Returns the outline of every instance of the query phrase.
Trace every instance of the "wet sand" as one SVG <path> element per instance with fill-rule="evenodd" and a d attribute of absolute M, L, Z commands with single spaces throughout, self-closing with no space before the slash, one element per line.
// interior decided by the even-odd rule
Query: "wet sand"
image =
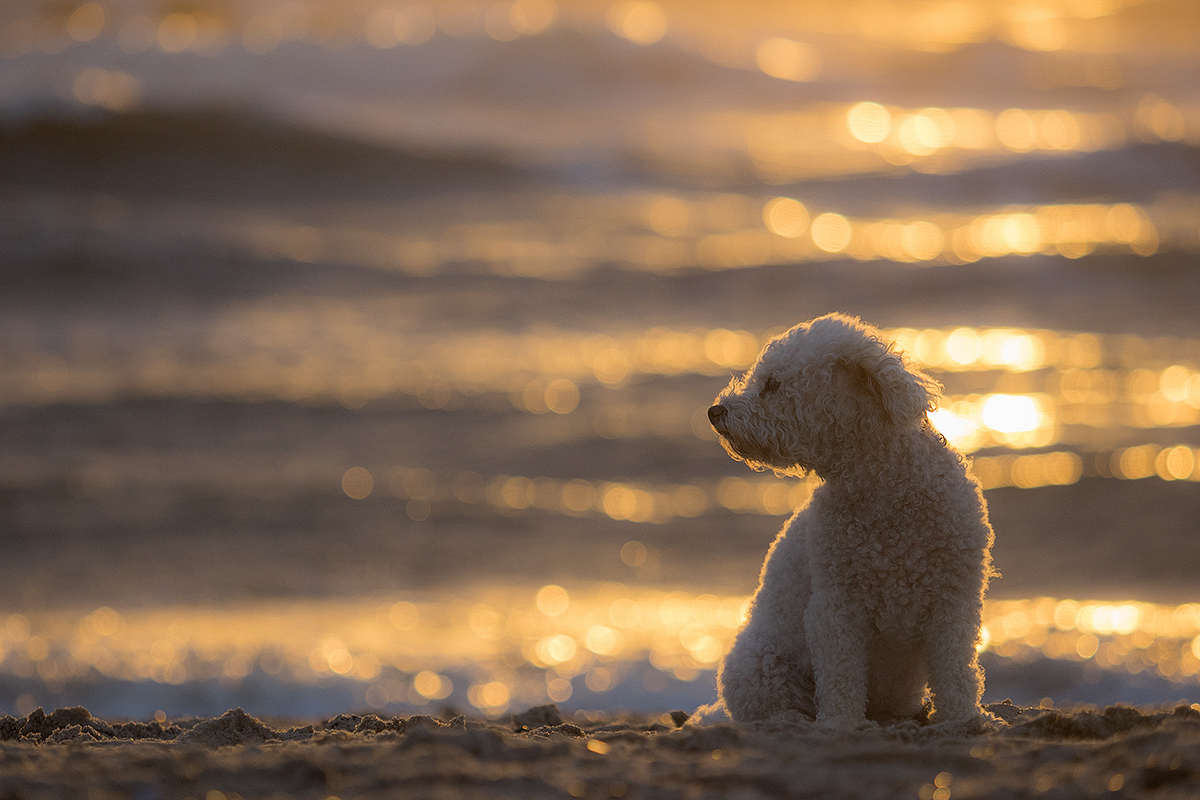
<path fill-rule="evenodd" d="M 124 723 L 99 721 L 81 707 L 0 719 L 0 796 L 7 798 L 194 798 L 198 799 L 431 797 L 510 798 L 576 797 L 599 798 L 817 797 L 912 798 L 1130 797 L 1185 798 L 1200 790 L 1200 711 L 1194 705 L 1154 711 L 1123 706 L 1065 711 L 996 703 L 987 707 L 1005 722 L 992 731 L 910 723 L 833 735 L 804 720 L 785 718 L 757 724 L 692 726 L 683 712 L 648 715 L 562 714 L 552 705 L 493 721 L 450 715 L 385 718 L 347 713 L 315 724 L 259 720 L 236 708 L 217 718 Z"/>

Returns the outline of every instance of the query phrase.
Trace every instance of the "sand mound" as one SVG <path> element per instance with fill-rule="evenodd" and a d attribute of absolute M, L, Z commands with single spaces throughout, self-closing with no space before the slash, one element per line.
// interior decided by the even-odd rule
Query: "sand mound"
<path fill-rule="evenodd" d="M 785 718 L 754 724 L 689 725 L 683 712 L 659 716 L 563 714 L 554 706 L 537 707 L 503 721 L 422 716 L 384 718 L 371 714 L 341 714 L 320 724 L 276 729 L 236 708 L 216 718 L 172 724 L 100 721 L 82 707 L 0 718 L 0 797 L 78 797 L 85 786 L 91 796 L 206 797 L 211 790 L 243 798 L 356 796 L 553 797 L 671 798 L 814 796 L 881 798 L 1022 797 L 1050 792 L 1059 797 L 1195 797 L 1200 790 L 1200 711 L 1184 705 L 1169 711 L 1144 711 L 1125 706 L 1072 711 L 1019 707 L 1006 702 L 988 707 L 1002 722 L 990 729 L 927 725 L 870 726 L 839 736 L 820 731 L 810 721 Z"/>
<path fill-rule="evenodd" d="M 54 743 L 83 740 L 101 741 L 106 740 L 140 740 L 144 739 L 173 740 L 183 732 L 178 726 L 164 726 L 157 721 L 148 723 L 130 722 L 109 724 L 94 718 L 86 708 L 78 707 L 59 708 L 47 716 L 40 707 L 23 718 L 0 717 L 0 741 L 13 740 L 37 743 Z"/>
<path fill-rule="evenodd" d="M 201 721 L 174 740 L 181 744 L 198 744 L 214 747 L 248 744 L 260 744 L 270 741 L 292 741 L 310 738 L 314 731 L 311 725 L 280 732 L 269 728 L 257 719 L 248 715 L 242 709 L 238 708 L 228 711 L 216 719 Z"/>

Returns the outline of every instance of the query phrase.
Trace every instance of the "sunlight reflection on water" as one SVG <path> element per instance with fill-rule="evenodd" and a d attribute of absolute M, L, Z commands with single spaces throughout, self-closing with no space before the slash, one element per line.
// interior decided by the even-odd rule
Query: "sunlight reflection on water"
<path fill-rule="evenodd" d="M 1175 193 L 1150 204 L 1112 203 L 1027 205 L 974 209 L 935 208 L 895 210 L 896 217 L 873 217 L 825 207 L 804 198 L 720 193 L 661 194 L 640 192 L 569 196 L 519 195 L 502 199 L 481 214 L 485 219 L 459 220 L 461 209 L 442 208 L 436 224 L 423 219 L 419 208 L 392 207 L 394 216 L 420 220 L 397 230 L 395 219 L 376 223 L 365 208 L 331 208 L 319 221 L 290 219 L 267 211 L 241 213 L 214 206 L 143 206 L 104 196 L 48 196 L 0 201 L 0 224 L 49 246 L 62 235 L 87 236 L 114 252 L 139 252 L 147 248 L 204 248 L 282 262 L 350 265 L 416 276 L 466 272 L 560 280 L 573 279 L 603 265 L 617 264 L 628 270 L 665 275 L 791 264 L 798 266 L 838 259 L 906 265 L 963 267 L 986 259 L 1054 254 L 1075 260 L 1093 254 L 1134 254 L 1145 258 L 1160 252 L 1193 252 L 1200 249 L 1200 197 Z M 101 91 L 93 76 L 80 84 L 88 91 Z"/>
<path fill-rule="evenodd" d="M 566 331 L 519 335 L 491 332 L 416 336 L 357 304 L 327 302 L 328 308 L 230 310 L 196 333 L 201 342 L 184 344 L 176 354 L 160 341 L 150 346 L 102 341 L 103 331 L 87 331 L 67 338 L 87 345 L 58 357 L 14 349 L 0 365 L 9 390 L 1 402 L 10 405 L 110 400 L 125 395 L 258 399 L 342 404 L 354 408 L 388 397 L 415 397 L 424 408 L 454 410 L 499 394 L 515 409 L 533 414 L 588 415 L 596 432 L 609 439 L 641 435 L 633 419 L 661 421 L 653 426 L 663 435 L 714 438 L 701 409 L 659 398 L 657 408 L 628 413 L 588 387 L 620 390 L 633 381 L 659 376 L 719 375 L 749 367 L 764 342 L 781 330 L 754 333 L 721 329 L 670 330 L 663 328 L 614 335 Z M 1096 451 L 1143 444 L 1120 432 L 1195 426 L 1200 420 L 1200 342 L 1039 330 L 958 327 L 950 330 L 894 329 L 886 332 L 923 367 L 942 377 L 951 388 L 931 418 L 948 439 L 968 453 L 987 447 L 1036 448 L 1066 443 Z M 968 394 L 954 394 L 956 375 L 980 372 L 993 388 Z M 1178 464 L 1166 472 L 1186 478 Z"/>
<path fill-rule="evenodd" d="M 679 681 L 708 680 L 746 613 L 748 597 L 645 590 L 614 584 L 598 584 L 580 591 L 549 584 L 536 591 L 499 590 L 451 600 L 315 601 L 233 608 L 173 608 L 121 613 L 105 606 L 80 617 L 67 614 L 9 615 L 0 628 L 0 672 L 40 680 L 51 694 L 69 683 L 103 677 L 177 685 L 213 678 L 233 687 L 256 671 L 288 683 L 311 684 L 336 676 L 361 683 L 368 706 L 420 706 L 449 697 L 456 688 L 448 674 L 469 675 L 469 685 L 456 687 L 477 710 L 495 716 L 515 706 L 569 701 L 575 688 L 589 690 L 592 701 L 607 693 L 618 706 L 622 681 L 637 680 L 642 690 L 654 691 L 654 683 L 636 670 L 641 664 Z M 1170 606 L 1130 601 L 1121 603 L 1042 598 L 988 602 L 985 608 L 982 650 L 1019 663 L 1041 658 L 1088 662 L 1101 670 L 1138 674 L 1147 671 L 1185 686 L 1195 686 L 1200 668 L 1200 604 Z"/>

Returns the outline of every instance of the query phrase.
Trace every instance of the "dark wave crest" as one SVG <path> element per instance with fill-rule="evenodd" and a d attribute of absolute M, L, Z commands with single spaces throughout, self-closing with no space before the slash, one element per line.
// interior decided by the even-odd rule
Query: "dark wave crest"
<path fill-rule="evenodd" d="M 298 191 L 308 200 L 333 199 L 388 200 L 473 188 L 493 189 L 515 183 L 520 171 L 497 158 L 409 152 L 269 120 L 253 112 L 234 109 L 202 109 L 174 110 L 158 108 L 82 116 L 45 116 L 0 124 L 0 182 L 67 189 L 231 202 L 295 199 Z"/>

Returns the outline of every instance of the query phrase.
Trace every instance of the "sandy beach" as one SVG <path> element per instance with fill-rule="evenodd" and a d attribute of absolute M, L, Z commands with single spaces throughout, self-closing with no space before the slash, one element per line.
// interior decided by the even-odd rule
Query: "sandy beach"
<path fill-rule="evenodd" d="M 634 798 L 799 797 L 946 800 L 950 798 L 1192 798 L 1200 785 L 1200 710 L 1186 705 L 1155 712 L 1114 705 L 1102 710 L 1057 710 L 998 703 L 987 708 L 1004 721 L 989 732 L 914 723 L 835 734 L 818 730 L 811 722 L 789 719 L 745 725 L 690 726 L 683 711 L 638 716 L 577 713 L 566 716 L 550 704 L 495 722 L 466 717 L 343 715 L 311 725 L 261 721 L 236 708 L 216 718 L 144 723 L 101 721 L 81 707 L 0 719 L 0 796 L 7 798 L 137 798 L 141 800 L 296 798 Z"/>

